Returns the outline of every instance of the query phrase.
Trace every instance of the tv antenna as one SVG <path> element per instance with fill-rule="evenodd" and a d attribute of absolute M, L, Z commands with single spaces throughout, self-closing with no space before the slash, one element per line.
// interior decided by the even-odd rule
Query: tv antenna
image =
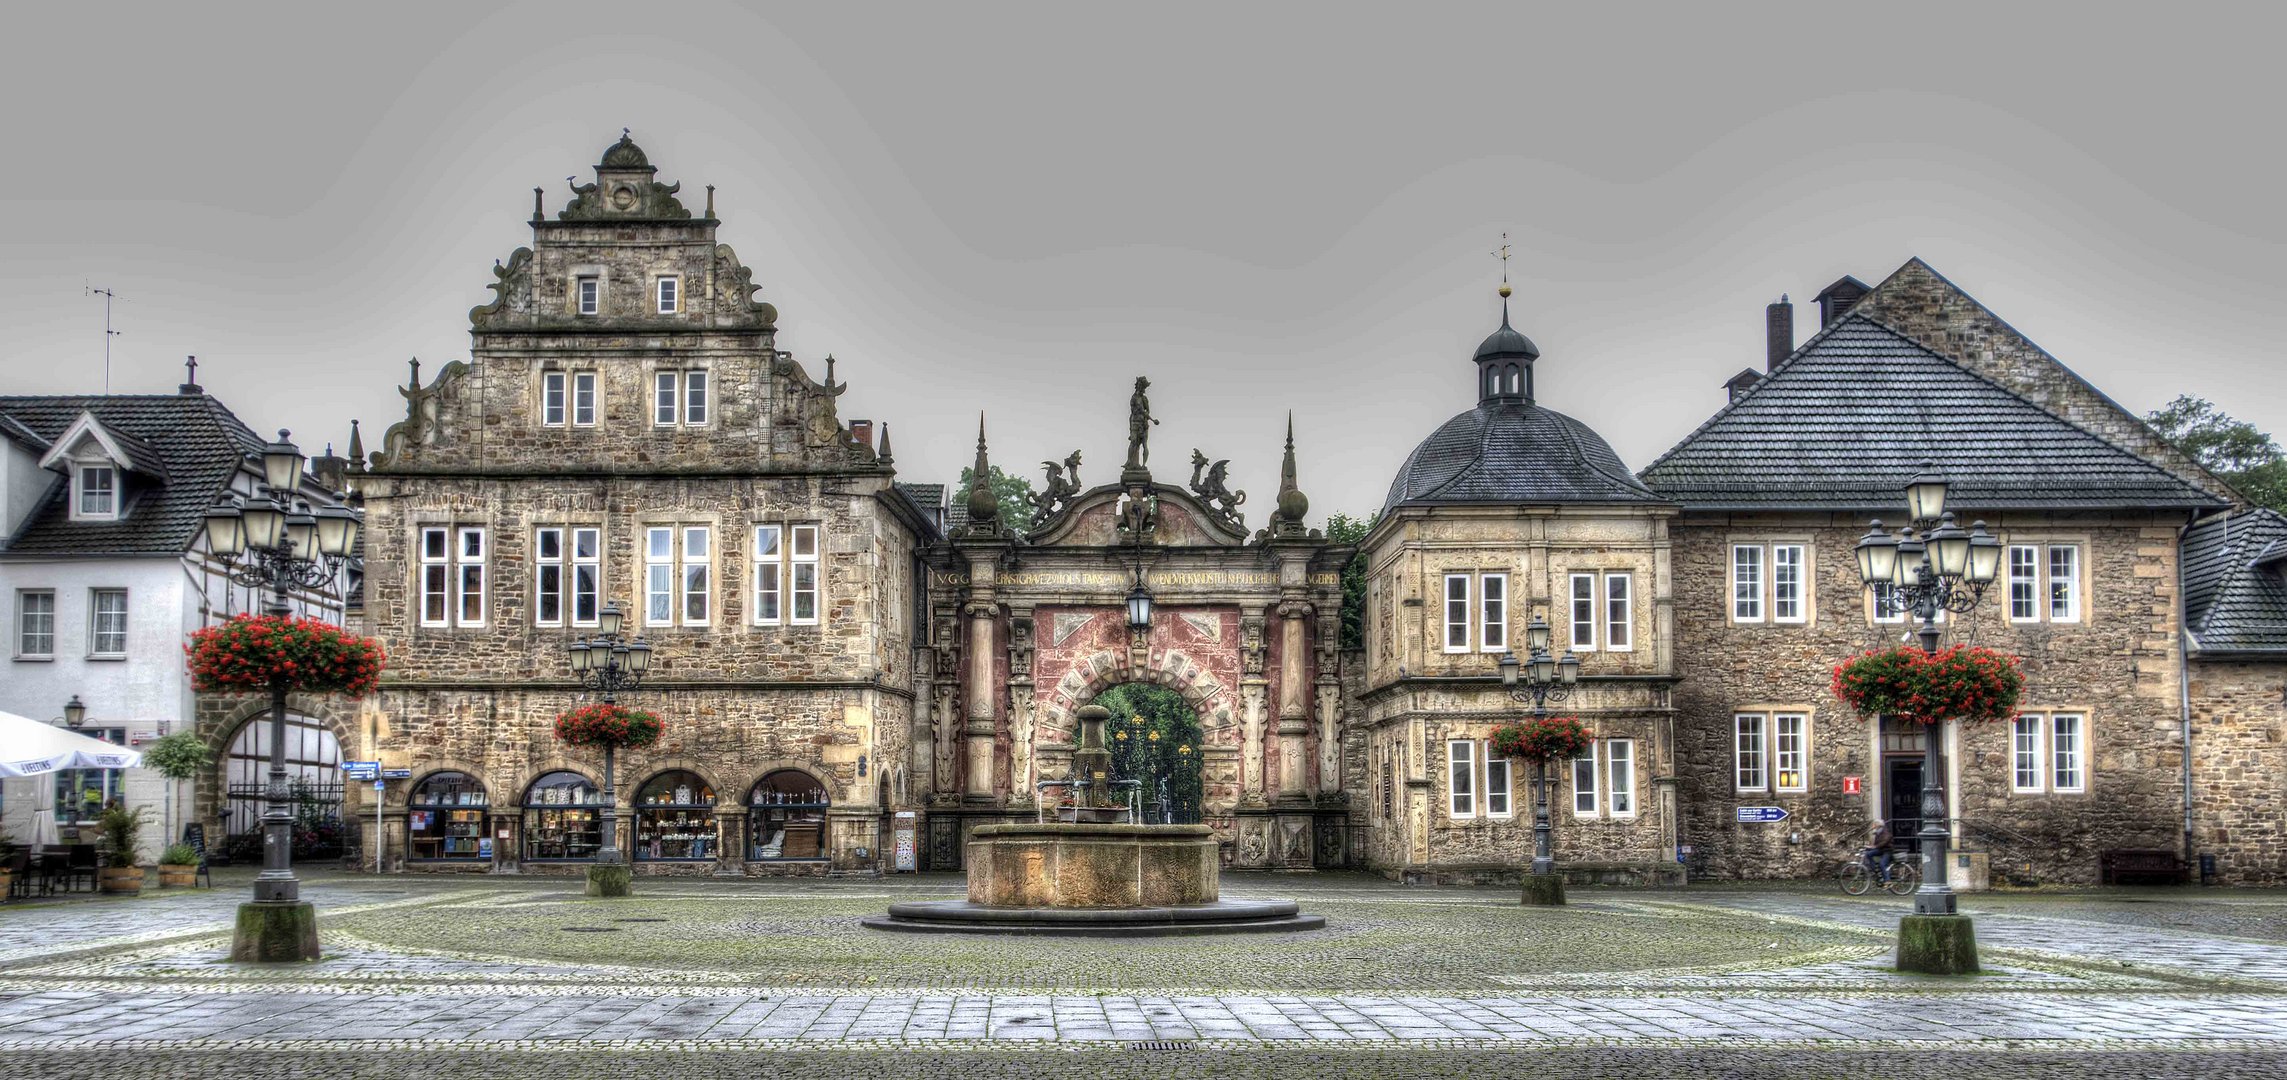
<path fill-rule="evenodd" d="M 112 308 L 114 299 L 118 299 L 111 288 L 97 288 L 90 285 L 85 286 L 84 295 L 101 295 L 105 302 L 104 346 L 104 393 L 107 397 L 111 392 L 111 349 L 112 339 L 124 333 L 112 328 Z"/>

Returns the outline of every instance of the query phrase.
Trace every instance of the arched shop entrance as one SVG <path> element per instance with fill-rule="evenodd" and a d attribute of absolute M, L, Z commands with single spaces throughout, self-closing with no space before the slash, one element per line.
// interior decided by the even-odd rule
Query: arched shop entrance
<path fill-rule="evenodd" d="M 410 790 L 407 805 L 408 860 L 414 862 L 489 862 L 493 854 L 486 826 L 488 798 L 483 782 L 465 772 L 441 771 L 427 775 Z"/>
<path fill-rule="evenodd" d="M 694 862 L 713 861 L 719 852 L 715 810 L 716 795 L 714 787 L 695 773 L 682 770 L 664 771 L 646 782 L 637 790 L 635 813 L 636 838 L 634 856 L 637 861 Z"/>
<path fill-rule="evenodd" d="M 750 849 L 746 856 L 750 862 L 818 862 L 825 858 L 826 818 L 831 800 L 824 785 L 808 773 L 797 769 L 783 769 L 766 774 L 749 793 L 748 806 Z"/>
<path fill-rule="evenodd" d="M 560 771 L 543 774 L 527 788 L 523 801 L 523 862 L 593 862 L 601 845 L 601 794 L 593 781 L 579 772 Z"/>
<path fill-rule="evenodd" d="M 1180 694 L 1161 686 L 1139 683 L 1118 685 L 1096 696 L 1093 703 L 1104 707 L 1112 714 L 1106 730 L 1116 779 L 1141 781 L 1143 820 L 1158 823 L 1196 824 L 1202 820 L 1202 784 L 1201 755 L 1204 733 L 1195 713 Z"/>
<path fill-rule="evenodd" d="M 1141 379 L 1130 401 L 1128 460 L 1116 482 L 1082 490 L 1076 477 L 1079 455 L 1057 452 L 1033 505 L 1003 509 L 987 487 L 953 495 L 969 517 L 929 550 L 932 658 L 924 723 L 916 723 L 911 769 L 925 803 L 923 857 L 931 869 L 958 868 L 969 832 L 983 824 L 1031 820 L 1039 813 L 1039 782 L 1069 776 L 1079 707 L 1125 683 L 1165 689 L 1190 710 L 1195 726 L 1199 820 L 1216 830 L 1228 865 L 1299 870 L 1346 863 L 1341 802 L 1339 636 L 1341 568 L 1352 552 L 1307 526 L 1291 431 L 1287 436 L 1281 487 L 1265 524 L 1251 533 L 1241 510 L 1246 495 L 1225 488 L 1226 465 L 1195 449 L 1187 487 L 1154 480 L 1147 442 L 1153 424 Z M 981 439 L 972 475 L 990 475 L 988 452 Z M 1025 461 L 1048 456 L 1045 448 L 1026 447 Z"/>

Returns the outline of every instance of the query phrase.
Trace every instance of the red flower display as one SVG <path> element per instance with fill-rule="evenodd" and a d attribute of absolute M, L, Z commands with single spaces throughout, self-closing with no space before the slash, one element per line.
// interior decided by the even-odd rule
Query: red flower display
<path fill-rule="evenodd" d="M 1592 734 L 1575 716 L 1532 718 L 1521 723 L 1500 725 L 1491 732 L 1490 743 L 1493 752 L 1504 757 L 1544 763 L 1552 760 L 1576 758 L 1592 744 Z"/>
<path fill-rule="evenodd" d="M 575 708 L 560 715 L 554 726 L 558 739 L 571 745 L 613 749 L 639 749 L 656 743 L 663 733 L 663 723 L 655 714 L 634 710 L 616 704 L 596 703 Z"/>
<path fill-rule="evenodd" d="M 374 640 L 350 634 L 337 626 L 310 618 L 239 615 L 217 626 L 194 631 L 186 652 L 194 691 L 268 691 L 280 682 L 290 692 L 362 695 L 375 691 L 386 660 L 382 647 Z"/>
<path fill-rule="evenodd" d="M 1956 645 L 1931 655 L 1911 646 L 1867 653 L 1835 668 L 1832 688 L 1836 696 L 1866 717 L 1890 715 L 1929 725 L 1952 717 L 1967 723 L 1991 722 L 2015 716 L 2025 681 L 2015 658 L 1988 648 Z"/>

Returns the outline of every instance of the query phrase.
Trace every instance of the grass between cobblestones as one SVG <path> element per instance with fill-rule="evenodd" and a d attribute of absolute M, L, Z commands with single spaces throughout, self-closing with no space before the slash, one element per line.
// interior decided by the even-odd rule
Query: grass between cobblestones
<path fill-rule="evenodd" d="M 1225 991 L 1457 993 L 1496 990 L 1502 977 L 1754 966 L 1765 969 L 1826 960 L 1869 947 L 1866 937 L 1846 930 L 1725 913 L 1614 901 L 1551 911 L 1495 902 L 1314 900 L 1308 909 L 1328 916 L 1328 930 L 1305 934 L 1125 940 L 909 935 L 865 930 L 856 920 L 882 910 L 886 897 L 732 896 L 641 896 L 628 900 L 594 901 L 565 896 L 499 896 L 353 913 L 326 919 L 327 933 L 388 948 L 437 951 L 470 958 L 740 973 L 760 984 L 1125 990 L 1210 987 Z"/>
<path fill-rule="evenodd" d="M 94 1076 L 117 1080 L 334 1080 L 338 1078 L 553 1080 L 593 1077 L 676 1080 L 717 1076 L 819 1080 L 844 1076 L 894 1080 L 1039 1080 L 1049 1077 L 1185 1080 L 1282 1076 L 1322 1080 L 1450 1080 L 1455 1077 L 1670 1078 L 1685 1074 L 1699 1080 L 1756 1077 L 1814 1080 L 1943 1076 L 1968 1080 L 2047 1080 L 2051 1078 L 2118 1077 L 2151 1080 L 2266 1080 L 2287 1074 L 2287 1053 L 2249 1050 L 2069 1051 L 1791 1048 L 1773 1049 L 1622 1047 L 1519 1049 L 1467 1046 L 1284 1049 L 1238 1044 L 1205 1044 L 1174 1051 L 1143 1051 L 1099 1046 L 1054 1050 L 883 1051 L 879 1049 L 669 1052 L 323 1052 L 212 1050 L 0 1051 L 0 1076 Z"/>

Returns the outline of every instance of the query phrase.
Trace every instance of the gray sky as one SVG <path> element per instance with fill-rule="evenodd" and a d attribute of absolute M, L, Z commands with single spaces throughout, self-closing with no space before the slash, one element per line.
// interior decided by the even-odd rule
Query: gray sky
<path fill-rule="evenodd" d="M 780 343 L 813 369 L 828 351 L 852 385 L 841 414 L 890 421 L 905 479 L 949 480 L 969 458 L 977 408 L 990 412 L 996 462 L 1021 467 L 1082 447 L 1090 484 L 1113 478 L 1132 375 L 1152 376 L 1161 477 L 1180 480 L 1193 445 L 1230 459 L 1258 527 L 1276 489 L 1281 418 L 1292 408 L 1312 515 L 1374 509 L 1406 451 L 1473 400 L 1469 352 L 1496 323 L 1497 237 L 1511 233 L 1516 324 L 1541 346 L 1540 402 L 1591 423 L 1639 468 L 1719 407 L 1723 379 L 1762 360 L 1762 305 L 1788 291 L 1798 302 L 1798 338 L 1814 330 L 1809 295 L 1845 272 L 1872 282 L 1918 254 L 2131 409 L 2146 411 L 2185 391 L 2287 434 L 2283 247 L 2277 10 L 2155 9 L 2149 19 L 2017 16 L 2001 5 L 1601 11 L 1602 5 L 1300 7 L 1146 5 L 883 9 L 823 4 L 767 17 L 700 2 L 589 7 L 560 2 L 481 13 L 476 5 L 309 5 L 238 11 L 55 4 L 13 15 L 0 54 L 13 145 L 0 204 L 0 392 L 99 391 L 103 309 L 83 283 L 116 289 L 115 391 L 170 392 L 192 352 L 204 383 L 259 429 L 290 425 L 313 454 L 359 416 L 372 438 L 401 415 L 405 360 L 466 357 L 466 309 L 487 299 L 491 263 L 527 241 L 532 186 L 561 193 L 627 125 L 668 181 L 717 186 L 722 230 L 782 312 Z"/>

